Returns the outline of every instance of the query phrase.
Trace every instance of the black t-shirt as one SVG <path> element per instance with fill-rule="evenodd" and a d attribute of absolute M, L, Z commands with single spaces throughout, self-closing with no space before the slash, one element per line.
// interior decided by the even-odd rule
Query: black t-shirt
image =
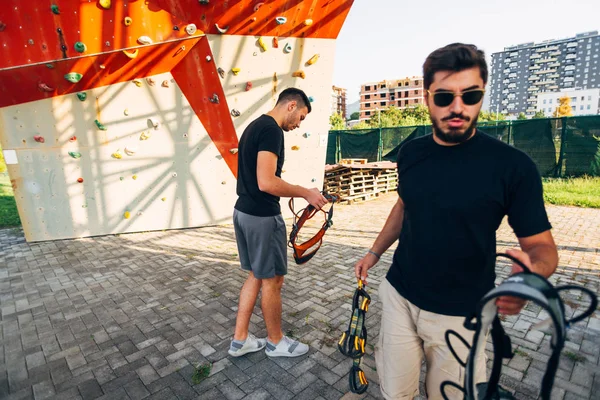
<path fill-rule="evenodd" d="M 551 229 L 543 201 L 541 177 L 531 158 L 523 152 L 478 131 L 468 142 L 453 146 L 441 146 L 434 141 L 431 134 L 408 142 L 400 149 L 398 157 L 399 194 L 405 205 L 401 234 L 387 278 L 403 297 L 421 309 L 445 315 L 465 316 L 473 312 L 479 299 L 494 287 L 495 272 L 496 232 L 505 215 L 517 237 L 527 237 Z"/>
<path fill-rule="evenodd" d="M 259 151 L 269 151 L 278 156 L 276 172 L 276 176 L 280 178 L 285 156 L 283 131 L 272 117 L 268 115 L 262 115 L 247 126 L 240 139 L 238 149 L 238 166 L 237 189 L 238 200 L 235 205 L 236 209 L 247 214 L 258 216 L 273 216 L 281 214 L 280 203 L 280 198 L 259 190 L 257 179 L 257 159 Z"/>

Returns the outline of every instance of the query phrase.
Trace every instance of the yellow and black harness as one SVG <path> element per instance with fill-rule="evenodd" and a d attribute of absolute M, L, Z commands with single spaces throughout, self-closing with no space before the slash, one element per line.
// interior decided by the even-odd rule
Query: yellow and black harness
<path fill-rule="evenodd" d="M 353 298 L 352 315 L 348 328 L 342 335 L 338 343 L 338 349 L 344 355 L 353 359 L 353 364 L 350 371 L 349 378 L 349 383 L 350 389 L 353 393 L 362 394 L 368 389 L 368 382 L 363 371 L 360 367 L 361 360 L 365 352 L 365 348 L 367 340 L 367 330 L 365 326 L 366 316 L 371 299 L 364 287 L 362 280 L 359 280 L 357 289 L 355 290 Z"/>

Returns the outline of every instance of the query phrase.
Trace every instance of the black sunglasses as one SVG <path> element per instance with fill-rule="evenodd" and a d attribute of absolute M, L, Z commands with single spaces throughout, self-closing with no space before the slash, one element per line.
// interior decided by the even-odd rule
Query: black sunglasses
<path fill-rule="evenodd" d="M 428 90 L 427 91 L 433 98 L 434 104 L 439 107 L 446 107 L 450 105 L 454 100 L 455 96 L 460 96 L 462 100 L 465 105 L 474 105 L 480 102 L 484 96 L 485 90 L 483 89 L 474 89 L 461 92 L 457 93 L 446 91 L 435 92 L 433 93 Z"/>

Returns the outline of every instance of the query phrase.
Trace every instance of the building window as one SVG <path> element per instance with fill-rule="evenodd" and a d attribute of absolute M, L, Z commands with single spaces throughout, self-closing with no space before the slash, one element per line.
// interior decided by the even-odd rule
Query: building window
<path fill-rule="evenodd" d="M 591 109 L 591 105 L 587 105 L 587 109 L 590 110 Z"/>
<path fill-rule="evenodd" d="M 407 82 L 409 81 L 405 82 L 405 86 L 409 86 L 409 82 Z"/>
<path fill-rule="evenodd" d="M 386 86 L 387 85 L 384 84 L 380 85 L 380 88 L 386 88 Z"/>
<path fill-rule="evenodd" d="M 404 106 L 407 106 L 408 104 L 408 100 L 404 100 Z"/>
<path fill-rule="evenodd" d="M 365 99 L 369 99 L 372 97 L 369 95 L 365 95 Z"/>
<path fill-rule="evenodd" d="M 370 111 L 366 111 L 365 114 L 366 116 L 370 116 L 371 114 L 371 112 Z"/>
<path fill-rule="evenodd" d="M 415 90 L 414 93 L 416 95 L 420 94 L 419 93 L 419 90 Z"/>
<path fill-rule="evenodd" d="M 380 97 L 382 98 L 386 98 L 386 93 L 382 93 Z"/>
<path fill-rule="evenodd" d="M 543 104 L 546 104 L 547 102 L 545 98 L 543 101 Z"/>
<path fill-rule="evenodd" d="M 367 91 L 371 90 L 371 87 L 369 86 L 365 86 L 365 90 Z"/>
<path fill-rule="evenodd" d="M 583 105 L 581 105 L 580 108 L 580 110 L 583 110 Z"/>
<path fill-rule="evenodd" d="M 366 103 L 365 106 L 367 108 L 371 106 L 371 104 L 370 103 Z"/>

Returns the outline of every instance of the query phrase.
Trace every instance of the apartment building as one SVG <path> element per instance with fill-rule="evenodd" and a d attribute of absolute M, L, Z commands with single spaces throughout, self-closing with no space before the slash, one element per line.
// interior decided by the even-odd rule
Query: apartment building
<path fill-rule="evenodd" d="M 330 114 L 338 113 L 342 115 L 344 119 L 348 118 L 347 114 L 346 101 L 346 89 L 334 86 L 332 86 L 331 103 L 331 110 Z"/>
<path fill-rule="evenodd" d="M 562 90 L 559 92 L 547 92 L 538 94 L 536 111 L 542 111 L 547 117 L 551 117 L 559 104 L 559 98 L 566 96 L 570 98 L 570 105 L 572 109 L 573 116 L 592 115 L 596 115 L 600 114 L 600 89 L 583 89 L 579 90 Z"/>
<path fill-rule="evenodd" d="M 367 120 L 376 113 L 378 109 L 383 110 L 391 106 L 403 109 L 407 107 L 413 107 L 424 102 L 423 78 L 419 75 L 402 79 L 394 80 L 386 80 L 378 82 L 368 83 L 361 85 L 360 98 L 360 121 Z"/>
<path fill-rule="evenodd" d="M 529 116 L 533 115 L 537 111 L 538 97 L 541 93 L 556 92 L 562 90 L 589 89 L 600 88 L 600 36 L 597 31 L 578 34 L 574 37 L 556 40 L 549 40 L 539 43 L 526 43 L 505 48 L 503 52 L 493 53 L 488 90 L 490 98 L 490 111 L 515 116 L 522 112 Z"/>

